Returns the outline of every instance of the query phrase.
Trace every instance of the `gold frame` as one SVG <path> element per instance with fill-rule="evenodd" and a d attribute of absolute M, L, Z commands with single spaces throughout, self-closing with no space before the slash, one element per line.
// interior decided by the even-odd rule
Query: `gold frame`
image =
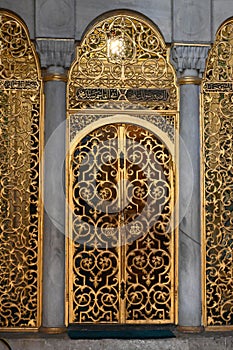
<path fill-rule="evenodd" d="M 38 203 L 38 256 L 37 260 L 38 270 L 38 278 L 37 285 L 38 283 L 37 296 L 37 325 L 34 327 L 1 327 L 0 332 L 14 332 L 38 332 L 42 322 L 42 289 L 43 249 L 43 225 L 44 217 L 43 208 L 44 178 L 43 174 L 44 164 L 43 150 L 44 144 L 44 92 L 42 76 L 39 58 L 34 45 L 30 38 L 29 31 L 26 24 L 19 16 L 12 12 L 7 10 L 0 10 L 0 16 L 9 16 L 12 20 L 17 22 L 25 33 L 27 42 L 31 48 L 35 62 L 37 74 L 37 82 L 39 82 L 40 86 L 39 92 L 40 96 L 39 117 L 39 146 L 38 144 L 39 152 L 39 158 L 38 162 L 39 166 Z"/>

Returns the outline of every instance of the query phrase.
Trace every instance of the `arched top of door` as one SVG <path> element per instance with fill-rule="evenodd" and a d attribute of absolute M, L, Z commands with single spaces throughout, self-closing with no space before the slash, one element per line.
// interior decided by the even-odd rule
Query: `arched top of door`
<path fill-rule="evenodd" d="M 152 22 L 145 17 L 135 12 L 123 10 L 109 13 L 102 16 L 86 30 L 81 42 L 77 49 L 76 58 L 70 69 L 68 81 L 67 102 L 68 110 L 75 111 L 82 109 L 105 108 L 118 109 L 145 110 L 174 111 L 178 110 L 177 89 L 175 78 L 175 72 L 169 61 L 169 51 L 159 30 Z"/>

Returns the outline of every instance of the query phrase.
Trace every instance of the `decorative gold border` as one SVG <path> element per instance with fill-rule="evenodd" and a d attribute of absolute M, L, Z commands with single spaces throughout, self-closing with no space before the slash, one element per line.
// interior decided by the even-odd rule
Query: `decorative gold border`
<path fill-rule="evenodd" d="M 34 44 L 30 38 L 29 30 L 25 22 L 17 15 L 9 10 L 0 10 L 0 15 L 8 16 L 20 24 L 25 32 L 26 36 L 28 42 L 31 47 L 34 57 L 38 75 L 37 78 L 40 83 L 40 110 L 39 133 L 40 131 L 39 140 L 39 181 L 38 204 L 38 269 L 38 289 L 37 296 L 38 294 L 37 315 L 38 315 L 36 327 L 1 327 L 0 332 L 13 332 L 11 333 L 20 332 L 38 332 L 42 322 L 42 284 L 43 276 L 42 278 L 43 246 L 43 229 L 44 215 L 43 210 L 44 188 L 44 179 L 43 175 L 44 171 L 44 159 L 43 155 L 44 143 L 44 93 L 42 75 L 39 56 L 35 48 Z"/>
<path fill-rule="evenodd" d="M 39 332 L 46 334 L 61 334 L 66 333 L 67 329 L 66 327 L 40 327 L 39 330 Z"/>
<path fill-rule="evenodd" d="M 175 42 L 171 44 L 171 47 L 178 46 L 196 47 L 207 47 L 211 48 L 211 44 L 205 43 L 197 43 L 199 44 L 193 43 L 189 43 L 181 42 L 183 43 L 177 42 Z"/>
<path fill-rule="evenodd" d="M 59 75 L 61 74 L 48 74 L 50 75 L 45 75 L 43 76 L 43 80 L 44 82 L 53 81 L 58 81 L 67 82 L 68 78 L 67 79 L 67 75 L 63 74 Z"/>
<path fill-rule="evenodd" d="M 202 81 L 202 78 L 195 76 L 184 76 L 186 77 L 182 77 L 178 79 L 177 80 L 177 84 L 180 85 L 191 85 L 189 84 L 196 85 L 200 85 Z"/>
<path fill-rule="evenodd" d="M 218 332 L 229 331 L 233 331 L 233 326 L 207 326 L 204 328 L 206 332 L 216 332 L 214 331 Z"/>
<path fill-rule="evenodd" d="M 80 44 L 84 39 L 98 23 L 103 21 L 108 18 L 118 16 L 129 16 L 135 19 L 143 22 L 150 26 L 155 30 L 156 30 L 163 42 L 163 46 L 165 49 L 167 45 L 166 45 L 164 37 L 158 26 L 148 17 L 145 15 L 130 9 L 118 9 L 114 10 L 111 10 L 98 16 L 92 21 L 89 24 L 84 31 L 78 46 L 80 45 Z"/>
<path fill-rule="evenodd" d="M 192 333 L 190 334 L 202 333 L 204 331 L 204 327 L 200 326 L 177 326 L 176 330 L 179 332 L 184 333 Z"/>
<path fill-rule="evenodd" d="M 70 155 L 73 154 L 75 147 L 82 139 L 84 137 L 92 131 L 102 126 L 115 123 L 130 123 L 134 125 L 138 125 L 150 131 L 159 137 L 166 145 L 174 160 L 175 154 L 175 146 L 172 142 L 168 137 L 165 132 L 160 130 L 157 126 L 148 121 L 136 117 L 131 115 L 126 110 L 124 114 L 119 114 L 115 111 L 111 112 L 111 117 L 106 117 L 94 122 L 87 126 L 82 129 L 74 138 L 69 144 L 69 149 Z"/>
<path fill-rule="evenodd" d="M 205 327 L 207 323 L 206 316 L 206 302 L 205 298 L 206 294 L 206 287 L 205 283 L 206 279 L 206 273 L 205 268 L 206 264 L 205 245 L 205 239 L 204 235 L 205 229 L 205 222 L 204 218 L 205 212 L 205 206 L 204 202 L 205 194 L 204 196 L 205 191 L 204 174 L 205 174 L 204 155 L 204 128 L 203 113 L 204 109 L 203 102 L 204 104 L 203 97 L 203 82 L 200 87 L 200 108 L 199 106 L 200 111 L 199 115 L 200 135 L 200 184 L 201 216 L 201 274 L 202 278 L 201 279 L 202 313 L 202 323 Z"/>

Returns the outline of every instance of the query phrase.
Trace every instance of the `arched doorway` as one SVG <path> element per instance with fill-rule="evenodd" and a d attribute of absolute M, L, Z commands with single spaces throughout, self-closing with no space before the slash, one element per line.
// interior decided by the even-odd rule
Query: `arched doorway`
<path fill-rule="evenodd" d="M 177 102 L 177 91 L 174 72 L 168 61 L 168 51 L 158 30 L 143 18 L 123 12 L 99 21 L 86 34 L 80 46 L 77 58 L 70 70 L 68 85 L 68 169 L 67 181 L 69 205 L 68 214 L 68 224 L 69 242 L 68 248 L 69 274 L 68 323 L 125 323 L 142 324 L 155 323 L 159 324 L 176 323 L 176 244 L 177 236 L 175 227 L 176 215 L 175 206 L 177 186 L 176 163 L 176 137 L 178 121 Z"/>

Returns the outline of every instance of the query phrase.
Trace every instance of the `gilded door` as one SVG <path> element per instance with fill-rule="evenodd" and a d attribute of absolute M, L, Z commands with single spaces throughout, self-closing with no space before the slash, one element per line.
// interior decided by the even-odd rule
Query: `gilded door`
<path fill-rule="evenodd" d="M 161 139 L 149 130 L 137 125 L 122 123 L 103 125 L 89 133 L 76 144 L 70 157 L 69 196 L 72 209 L 69 219 L 70 234 L 69 263 L 70 272 L 69 291 L 69 323 L 174 323 L 174 240 L 173 228 L 174 190 L 174 172 L 171 154 Z"/>

